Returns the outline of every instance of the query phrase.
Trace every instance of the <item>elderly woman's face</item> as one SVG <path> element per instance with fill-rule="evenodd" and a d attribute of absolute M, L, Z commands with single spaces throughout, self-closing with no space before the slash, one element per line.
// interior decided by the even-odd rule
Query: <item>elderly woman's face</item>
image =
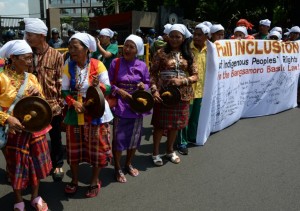
<path fill-rule="evenodd" d="M 24 69 L 28 69 L 32 64 L 32 60 L 33 58 L 32 53 L 25 53 L 27 54 L 17 55 L 11 55 L 11 57 L 10 57 L 14 66 L 16 67 L 16 69 L 20 70 Z"/>
<path fill-rule="evenodd" d="M 126 58 L 124 59 L 129 61 L 133 60 L 136 56 L 137 52 L 137 48 L 134 42 L 130 40 L 128 40 L 124 43 L 123 50 L 123 57 Z"/>
<path fill-rule="evenodd" d="M 80 40 L 74 38 L 69 42 L 69 46 L 68 47 L 71 58 L 76 62 L 83 61 L 86 59 L 87 55 L 88 49 L 83 46 Z"/>
<path fill-rule="evenodd" d="M 184 38 L 183 34 L 182 34 L 178 31 L 174 30 L 169 33 L 169 43 L 172 49 L 175 50 L 179 50 L 182 44 L 183 43 L 185 38 Z"/>

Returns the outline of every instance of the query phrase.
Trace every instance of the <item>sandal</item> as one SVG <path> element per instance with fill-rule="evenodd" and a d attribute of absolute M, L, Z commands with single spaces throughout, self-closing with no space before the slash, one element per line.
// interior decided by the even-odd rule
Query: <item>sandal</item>
<path fill-rule="evenodd" d="M 97 196 L 100 190 L 101 186 L 101 182 L 97 182 L 97 184 L 92 186 L 90 186 L 89 185 L 88 190 L 85 195 L 87 198 L 92 198 Z"/>
<path fill-rule="evenodd" d="M 115 171 L 115 176 L 116 180 L 120 183 L 126 183 L 127 181 L 127 180 L 122 170 L 120 169 Z"/>
<path fill-rule="evenodd" d="M 130 175 L 134 177 L 138 176 L 139 175 L 139 171 L 131 165 L 127 166 L 125 166 L 125 171 Z"/>
<path fill-rule="evenodd" d="M 171 152 L 173 153 L 166 154 L 166 156 L 171 162 L 175 164 L 179 164 L 180 163 L 180 159 L 179 156 L 177 156 L 175 152 Z"/>
<path fill-rule="evenodd" d="M 14 210 L 18 209 L 20 211 L 24 211 L 25 209 L 25 203 L 24 202 L 20 202 L 15 204 L 14 205 Z"/>
<path fill-rule="evenodd" d="M 163 160 L 162 160 L 160 155 L 152 155 L 152 157 L 154 165 L 158 166 L 162 166 L 163 164 Z"/>
<path fill-rule="evenodd" d="M 31 201 L 31 206 L 35 208 L 36 210 L 37 211 L 46 211 L 48 210 L 48 206 L 46 202 L 39 196 L 37 197 Z"/>
<path fill-rule="evenodd" d="M 65 186 L 64 192 L 67 194 L 75 194 L 77 192 L 78 188 L 78 184 L 75 184 L 71 182 L 69 183 Z"/>

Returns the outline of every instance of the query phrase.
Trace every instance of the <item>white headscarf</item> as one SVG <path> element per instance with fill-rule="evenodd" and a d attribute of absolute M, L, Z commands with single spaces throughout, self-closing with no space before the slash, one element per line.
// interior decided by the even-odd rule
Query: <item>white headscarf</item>
<path fill-rule="evenodd" d="M 44 34 L 42 35 L 47 36 L 48 29 L 44 22 L 41 20 L 37 18 L 24 18 L 25 28 L 25 32 L 28 32 L 38 34 Z"/>
<path fill-rule="evenodd" d="M 170 29 L 169 33 L 172 31 L 178 31 L 186 37 L 184 38 L 188 38 L 191 37 L 192 34 L 191 34 L 185 25 L 181 24 L 174 24 Z"/>
<path fill-rule="evenodd" d="M 273 27 L 270 32 L 275 31 L 280 32 L 278 33 L 282 34 L 282 28 L 280 27 Z"/>
<path fill-rule="evenodd" d="M 212 34 L 217 32 L 221 30 L 225 30 L 223 26 L 220 24 L 215 24 L 211 26 L 210 29 L 210 33 Z"/>
<path fill-rule="evenodd" d="M 241 32 L 246 36 L 248 36 L 248 33 L 246 27 L 242 26 L 238 26 L 240 27 L 236 27 L 234 30 L 235 33 L 237 31 Z"/>
<path fill-rule="evenodd" d="M 130 40 L 134 42 L 136 46 L 137 50 L 137 55 L 140 56 L 144 55 L 144 44 L 142 38 L 136 35 L 132 34 L 128 36 L 125 40 L 124 45 L 128 39 L 129 40 Z"/>
<path fill-rule="evenodd" d="M 300 29 L 299 26 L 294 26 L 288 31 L 291 33 L 300 33 Z"/>
<path fill-rule="evenodd" d="M 267 38 L 270 39 L 271 36 L 275 36 L 279 39 L 277 39 L 278 41 L 281 40 L 282 36 L 280 33 L 280 32 L 274 30 L 272 31 L 268 34 Z"/>
<path fill-rule="evenodd" d="M 169 34 L 170 30 L 172 26 L 172 24 L 171 24 L 167 23 L 169 24 L 164 25 L 164 29 L 163 33 L 165 34 Z"/>
<path fill-rule="evenodd" d="M 77 33 L 71 36 L 71 39 L 70 37 L 69 42 L 74 38 L 79 40 L 83 42 L 85 46 L 89 49 L 90 52 L 93 52 L 97 50 L 97 46 L 96 43 L 95 38 L 87 33 L 83 33 L 79 32 L 80 33 Z"/>
<path fill-rule="evenodd" d="M 205 21 L 201 23 L 203 24 L 210 28 L 212 25 L 212 23 L 208 21 Z"/>
<path fill-rule="evenodd" d="M 31 48 L 25 40 L 13 40 L 8 42 L 0 48 L 0 57 L 4 58 L 8 58 L 12 55 L 20 55 L 28 53 L 32 53 L 32 49 Z"/>
<path fill-rule="evenodd" d="M 107 36 L 111 38 L 114 36 L 114 32 L 110 29 L 108 28 L 104 28 L 100 31 L 100 35 Z"/>
<path fill-rule="evenodd" d="M 271 23 L 271 21 L 267 19 L 263 20 L 260 20 L 259 24 L 262 25 L 264 25 L 270 27 Z"/>
<path fill-rule="evenodd" d="M 196 25 L 195 29 L 201 29 L 204 34 L 209 34 L 210 32 L 210 28 L 206 25 L 202 23 L 201 23 L 197 25 Z"/>

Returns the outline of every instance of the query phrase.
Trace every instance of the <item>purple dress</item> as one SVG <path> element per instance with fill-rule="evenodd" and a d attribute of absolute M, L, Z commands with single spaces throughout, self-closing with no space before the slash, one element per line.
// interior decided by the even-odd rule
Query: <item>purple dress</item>
<path fill-rule="evenodd" d="M 127 61 L 123 58 L 120 58 L 120 64 L 118 72 L 118 76 L 116 78 L 116 84 L 112 85 L 111 89 L 113 94 L 117 97 L 117 106 L 113 109 L 114 117 L 113 142 L 113 149 L 119 151 L 123 151 L 129 149 L 133 149 L 139 147 L 141 141 L 142 131 L 143 116 L 151 114 L 151 112 L 141 114 L 136 112 L 131 109 L 129 103 L 123 99 L 117 94 L 117 90 L 121 88 L 128 92 L 130 94 L 137 90 L 137 84 L 141 82 L 145 83 L 145 88 L 146 92 L 149 88 L 150 80 L 150 75 L 146 64 L 142 61 L 135 59 L 132 61 Z M 112 61 L 109 71 L 109 77 L 110 81 L 114 81 L 116 70 L 116 59 Z"/>

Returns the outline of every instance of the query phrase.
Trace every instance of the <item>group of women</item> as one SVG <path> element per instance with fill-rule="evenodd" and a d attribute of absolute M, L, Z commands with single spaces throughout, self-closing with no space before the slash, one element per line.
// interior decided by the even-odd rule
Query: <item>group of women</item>
<path fill-rule="evenodd" d="M 160 166 L 164 164 L 159 152 L 160 142 L 163 134 L 167 133 L 167 143 L 166 156 L 172 163 L 179 163 L 180 159 L 174 151 L 173 146 L 176 138 L 177 130 L 184 128 L 188 122 L 189 102 L 193 96 L 192 83 L 197 81 L 197 73 L 187 40 L 190 34 L 183 24 L 175 24 L 170 28 L 168 45 L 157 52 L 150 72 L 144 62 L 136 58 L 144 53 L 143 39 L 135 35 L 131 35 L 126 38 L 123 49 L 123 57 L 114 59 L 108 71 L 100 60 L 90 58 L 90 53 L 96 50 L 97 46 L 95 38 L 86 33 L 76 33 L 69 39 L 69 47 L 70 59 L 64 66 L 62 77 L 62 95 L 68 108 L 64 121 L 66 125 L 66 142 L 67 160 L 72 173 L 71 180 L 65 187 L 64 191 L 68 194 L 75 194 L 78 189 L 78 167 L 80 163 L 86 162 L 92 165 L 92 175 L 85 196 L 90 198 L 98 195 L 101 185 L 99 178 L 99 173 L 102 168 L 108 165 L 113 157 L 115 170 L 115 177 L 118 182 L 123 183 L 127 182 L 125 172 L 134 177 L 139 176 L 139 171 L 132 163 L 135 153 L 141 142 L 143 117 L 152 113 L 150 112 L 139 113 L 132 109 L 129 102 L 132 98 L 132 94 L 137 90 L 151 91 L 154 102 L 152 123 L 154 128 L 154 135 L 153 161 L 155 165 Z M 48 175 L 52 167 L 46 136 L 47 130 L 35 134 L 24 131 L 20 121 L 7 112 L 9 107 L 13 104 L 20 89 L 26 84 L 22 96 L 38 95 L 43 98 L 43 92 L 34 75 L 27 72 L 32 62 L 32 52 L 25 40 L 14 40 L 4 45 L 0 50 L 0 56 L 6 58 L 7 62 L 0 74 L 0 105 L 2 109 L 0 113 L 0 122 L 2 126 L 9 124 L 9 130 L 6 147 L 2 149 L 7 161 L 7 168 L 16 197 L 15 210 L 24 210 L 25 205 L 23 201 L 21 191 L 27 187 L 30 182 L 32 186 L 32 206 L 39 210 L 48 210 L 47 204 L 38 194 L 39 181 Z M 115 107 L 111 108 L 106 100 L 104 115 L 99 118 L 94 118 L 85 111 L 86 92 L 90 86 L 99 87 L 106 96 L 110 94 L 116 98 L 118 103 Z M 174 87 L 179 90 L 179 100 L 175 106 L 165 106 L 160 92 L 167 87 Z M 110 124 L 113 120 L 113 129 L 112 148 L 110 144 Z M 122 151 L 126 151 L 126 158 L 124 167 L 121 163 Z M 10 149 L 18 149 L 11 152 Z"/>

